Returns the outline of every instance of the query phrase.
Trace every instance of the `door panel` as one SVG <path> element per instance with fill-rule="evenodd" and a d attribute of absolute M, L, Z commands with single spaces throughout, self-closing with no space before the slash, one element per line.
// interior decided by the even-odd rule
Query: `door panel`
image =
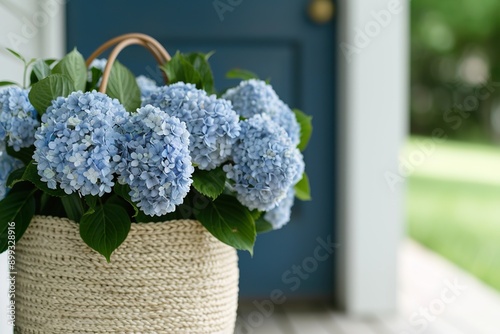
<path fill-rule="evenodd" d="M 333 22 L 325 25 L 315 25 L 306 16 L 308 0 L 238 1 L 221 1 L 232 8 L 219 16 L 212 1 L 150 1 L 72 1 L 67 3 L 67 46 L 69 50 L 76 46 L 86 56 L 108 39 L 127 32 L 142 32 L 156 37 L 172 54 L 176 51 L 217 51 L 211 58 L 217 87 L 220 90 L 236 85 L 238 81 L 225 79 L 224 75 L 228 70 L 236 67 L 248 69 L 256 73 L 262 78 L 269 78 L 280 97 L 292 107 L 299 107 L 313 116 L 314 134 L 305 156 L 312 189 L 313 202 L 296 202 L 291 222 L 281 230 L 258 236 L 253 259 L 247 253 L 240 253 L 240 294 L 243 299 L 268 298 L 274 289 L 281 289 L 288 299 L 331 299 L 333 294 L 334 260 L 331 254 L 327 257 L 323 250 L 314 251 L 330 240 L 335 240 L 334 227 L 336 183 L 335 116 L 334 104 L 335 94 L 335 60 L 334 56 L 335 34 Z M 144 74 L 161 82 L 161 75 L 156 69 L 153 58 L 138 47 L 130 47 L 118 58 L 137 74 Z"/>

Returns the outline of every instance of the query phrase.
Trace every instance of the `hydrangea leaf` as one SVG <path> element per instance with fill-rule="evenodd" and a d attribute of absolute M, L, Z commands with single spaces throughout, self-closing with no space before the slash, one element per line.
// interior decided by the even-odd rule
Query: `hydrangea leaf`
<path fill-rule="evenodd" d="M 16 243 L 22 236 L 28 227 L 35 213 L 36 205 L 33 195 L 35 190 L 24 190 L 22 191 L 11 191 L 0 203 L 0 253 L 1 253 L 7 250 L 9 245 L 9 235 L 14 235 Z"/>
<path fill-rule="evenodd" d="M 36 82 L 42 80 L 51 74 L 51 70 L 49 66 L 44 60 L 40 59 L 39 59 L 33 64 L 32 71 L 36 78 Z M 32 84 L 34 83 L 32 79 Z"/>
<path fill-rule="evenodd" d="M 301 128 L 300 142 L 298 146 L 298 148 L 302 151 L 304 151 L 308 144 L 313 131 L 312 122 L 312 117 L 306 114 L 300 110 L 298 109 L 293 109 L 294 112 L 297 120 Z"/>
<path fill-rule="evenodd" d="M 0 87 L 2 86 L 6 86 L 15 85 L 19 86 L 20 85 L 14 82 L 8 81 L 0 81 Z"/>
<path fill-rule="evenodd" d="M 208 54 L 198 53 L 191 53 L 185 56 L 186 58 L 194 68 L 198 72 L 200 76 L 200 87 L 209 93 L 209 94 L 214 92 L 214 80 L 212 71 L 210 66 L 208 60 L 213 53 L 213 52 Z"/>
<path fill-rule="evenodd" d="M 95 209 L 97 205 L 99 197 L 98 196 L 94 196 L 88 195 L 84 197 L 85 202 L 90 209 Z"/>
<path fill-rule="evenodd" d="M 255 209 L 251 211 L 250 212 L 252 216 L 255 221 L 261 217 L 264 213 L 265 212 L 262 212 L 256 209 Z"/>
<path fill-rule="evenodd" d="M 61 197 L 61 201 L 67 216 L 69 219 L 75 222 L 80 222 L 84 214 L 84 209 L 81 197 L 78 193 L 74 193 L 65 197 Z"/>
<path fill-rule="evenodd" d="M 168 78 L 170 84 L 178 82 L 182 82 L 195 84 L 198 89 L 203 89 L 202 79 L 201 75 L 189 61 L 178 51 L 171 60 L 161 67 L 165 72 Z"/>
<path fill-rule="evenodd" d="M 30 75 L 30 84 L 33 85 L 46 77 L 51 74 L 52 70 L 51 69 L 51 65 L 57 60 L 53 59 L 47 59 L 43 60 L 40 59 L 36 60 L 33 66 L 33 68 Z M 44 65 L 40 65 L 38 66 L 43 66 L 45 69 L 38 73 L 35 72 L 35 68 L 37 65 L 38 61 L 46 63 L 45 64 L 48 68 L 49 72 L 44 76 L 42 71 L 46 71 L 46 69 Z"/>
<path fill-rule="evenodd" d="M 89 84 L 88 82 L 88 91 L 95 89 L 97 90 L 98 88 L 99 80 L 100 82 L 103 73 L 100 68 L 93 67 L 90 69 L 91 73 L 92 80 Z"/>
<path fill-rule="evenodd" d="M 141 93 L 136 81 L 136 79 L 133 73 L 119 62 L 117 60 L 113 65 L 110 75 L 106 93 L 112 98 L 118 99 L 125 109 L 130 112 L 134 111 L 141 106 Z"/>
<path fill-rule="evenodd" d="M 225 187 L 226 175 L 224 171 L 220 167 L 209 171 L 201 170 L 197 170 L 192 174 L 193 180 L 193 185 L 196 190 L 202 194 L 214 200 L 220 195 L 221 195 Z"/>
<path fill-rule="evenodd" d="M 60 74 L 67 75 L 71 80 L 75 89 L 78 90 L 85 91 L 87 80 L 87 68 L 83 56 L 75 49 L 69 53 L 58 62 L 53 68 L 52 73 L 56 74 Z"/>
<path fill-rule="evenodd" d="M 24 62 L 26 62 L 25 58 L 17 52 L 9 48 L 7 48 L 5 49 L 13 55 L 20 60 Z"/>
<path fill-rule="evenodd" d="M 125 240 L 130 230 L 131 225 L 131 221 L 127 212 L 123 207 L 115 204 L 106 204 L 96 207 L 94 212 L 85 214 L 80 221 L 80 234 L 85 243 L 90 247 L 102 255 L 110 262 L 111 255 Z"/>
<path fill-rule="evenodd" d="M 25 167 L 14 170 L 15 171 L 11 172 L 7 180 L 6 185 L 9 188 L 11 188 L 16 184 L 23 181 L 23 176 L 25 172 L 26 168 L 27 167 Z"/>
<path fill-rule="evenodd" d="M 19 160 L 20 160 L 26 165 L 30 163 L 32 159 L 32 157 L 34 153 L 34 146 L 31 146 L 26 148 L 22 148 L 18 151 L 15 151 L 11 146 L 7 146 L 6 150 L 8 155 Z"/>
<path fill-rule="evenodd" d="M 254 79 L 259 79 L 258 75 L 250 71 L 242 69 L 236 68 L 231 70 L 226 73 L 226 78 L 233 79 L 247 80 Z"/>
<path fill-rule="evenodd" d="M 222 242 L 237 249 L 245 250 L 253 254 L 253 248 L 256 237 L 256 229 L 255 222 L 250 211 L 235 198 L 229 195 L 221 195 L 214 201 L 208 201 L 208 205 L 203 209 L 195 213 L 196 217 L 209 232 Z"/>
<path fill-rule="evenodd" d="M 302 179 L 296 184 L 294 188 L 295 192 L 295 196 L 299 199 L 304 201 L 308 201 L 311 200 L 310 190 L 310 186 L 308 177 L 306 173 L 304 173 Z"/>
<path fill-rule="evenodd" d="M 29 99 L 31 104 L 33 105 L 40 115 L 43 115 L 47 109 L 57 97 L 67 97 L 71 92 L 75 91 L 75 88 L 71 78 L 63 74 L 52 74 L 33 85 L 29 93 Z"/>
<path fill-rule="evenodd" d="M 136 204 L 132 200 L 130 194 L 131 190 L 129 185 L 124 185 L 117 183 L 114 186 L 114 193 L 126 201 L 132 206 L 134 210 L 134 214 L 133 217 L 137 217 L 138 216 L 140 212 Z"/>
<path fill-rule="evenodd" d="M 256 231 L 258 234 L 273 231 L 273 227 L 271 223 L 264 219 L 264 216 L 260 216 L 255 222 L 256 226 Z"/>

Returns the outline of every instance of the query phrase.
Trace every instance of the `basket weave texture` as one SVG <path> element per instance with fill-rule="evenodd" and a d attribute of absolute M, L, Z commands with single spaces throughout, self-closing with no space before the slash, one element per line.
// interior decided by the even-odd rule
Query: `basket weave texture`
<path fill-rule="evenodd" d="M 199 222 L 192 220 L 180 220 L 161 223 L 133 224 L 127 239 L 113 254 L 110 263 L 83 243 L 79 235 L 78 225 L 68 219 L 36 216 L 16 248 L 16 333 L 56 334 L 85 333 L 222 333 L 233 334 L 236 317 L 239 275 L 236 251 L 213 237 Z"/>

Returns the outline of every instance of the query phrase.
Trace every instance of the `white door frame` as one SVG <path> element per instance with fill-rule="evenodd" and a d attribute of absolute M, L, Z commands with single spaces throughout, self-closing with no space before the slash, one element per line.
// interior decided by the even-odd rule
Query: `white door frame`
<path fill-rule="evenodd" d="M 407 134 L 408 92 L 408 78 L 409 2 L 402 0 L 340 0 L 337 16 L 339 36 L 338 54 L 340 75 L 338 85 L 340 125 L 338 142 L 340 146 L 340 182 L 338 211 L 338 239 L 341 245 L 337 259 L 336 296 L 338 304 L 352 315 L 370 315 L 394 311 L 397 307 L 397 256 L 404 225 L 404 187 L 391 185 L 386 179 L 388 173 L 397 173 L 399 154 Z"/>

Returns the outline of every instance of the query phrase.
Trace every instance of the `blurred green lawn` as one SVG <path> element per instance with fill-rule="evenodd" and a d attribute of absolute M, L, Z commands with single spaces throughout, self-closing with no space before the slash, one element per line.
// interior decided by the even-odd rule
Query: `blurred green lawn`
<path fill-rule="evenodd" d="M 500 291 L 500 147 L 486 146 L 447 141 L 434 145 L 434 151 L 416 169 L 408 179 L 407 204 L 407 215 L 409 234 L 412 238 L 447 258 L 493 287 Z M 430 145 L 431 139 L 419 137 L 412 137 L 405 148 L 404 157 L 420 150 L 418 143 Z"/>

